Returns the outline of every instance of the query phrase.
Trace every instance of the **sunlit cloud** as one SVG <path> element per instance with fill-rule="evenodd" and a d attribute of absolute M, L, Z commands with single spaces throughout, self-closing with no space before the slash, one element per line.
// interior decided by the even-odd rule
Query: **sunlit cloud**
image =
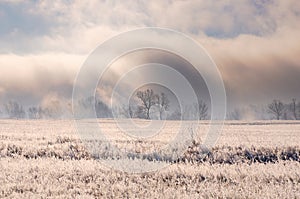
<path fill-rule="evenodd" d="M 203 0 L 195 1 L 164 1 L 160 2 L 146 1 L 99 1 L 95 0 L 84 2 L 79 0 L 69 1 L 35 1 L 1 0 L 0 5 L 0 23 L 2 27 L 0 31 L 0 95 L 1 99 L 15 98 L 24 100 L 28 103 L 32 102 L 37 103 L 48 91 L 55 92 L 65 97 L 70 97 L 73 82 L 80 67 L 90 52 L 102 42 L 121 32 L 141 27 L 156 26 L 174 29 L 189 35 L 205 47 L 217 64 L 223 76 L 228 95 L 229 102 L 232 106 L 238 104 L 264 103 L 273 98 L 288 100 L 293 97 L 300 98 L 299 88 L 300 62 L 300 40 L 296 38 L 300 35 L 299 14 L 300 2 L 295 0 L 283 1 L 278 0 L 258 1 L 243 0 L 239 1 L 226 0 L 217 3 Z"/>

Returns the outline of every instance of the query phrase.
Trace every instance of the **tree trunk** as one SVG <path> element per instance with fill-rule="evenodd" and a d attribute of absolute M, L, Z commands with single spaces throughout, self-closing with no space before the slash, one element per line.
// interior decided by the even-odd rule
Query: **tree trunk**
<path fill-rule="evenodd" d="M 145 119 L 150 119 L 150 109 L 147 109 L 147 118 Z"/>
<path fill-rule="evenodd" d="M 161 109 L 159 112 L 160 120 L 162 120 L 162 115 L 163 111 Z"/>

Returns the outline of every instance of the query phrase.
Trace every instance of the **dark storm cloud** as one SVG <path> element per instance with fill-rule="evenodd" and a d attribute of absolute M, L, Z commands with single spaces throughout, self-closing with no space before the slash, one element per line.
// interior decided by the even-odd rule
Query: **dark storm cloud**
<path fill-rule="evenodd" d="M 184 76 L 191 85 L 195 91 L 195 93 L 199 95 L 198 97 L 209 102 L 210 100 L 208 89 L 204 80 L 201 75 L 191 64 L 181 57 L 179 56 L 165 51 L 152 49 L 143 50 L 135 51 L 125 56 L 119 60 L 120 64 L 116 60 L 115 67 L 113 64 L 112 69 L 114 71 L 120 71 L 119 67 L 125 67 L 129 68 L 129 67 L 141 65 L 149 63 L 157 63 L 165 65 L 177 70 L 180 74 Z M 176 77 L 170 76 L 169 74 L 165 74 L 160 71 L 153 71 L 152 74 L 140 74 L 140 76 L 154 76 L 152 77 L 159 76 L 162 78 L 167 79 L 170 84 L 177 81 Z M 118 77 L 115 79 L 117 80 L 120 78 Z M 126 63 L 126 67 L 125 65 L 122 63 Z"/>

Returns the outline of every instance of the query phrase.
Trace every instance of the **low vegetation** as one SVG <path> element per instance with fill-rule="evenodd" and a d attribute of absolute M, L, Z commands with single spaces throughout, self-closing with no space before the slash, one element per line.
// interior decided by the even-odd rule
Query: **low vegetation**
<path fill-rule="evenodd" d="M 89 151 L 83 141 L 78 138 L 70 121 L 24 121 L 2 120 L 0 128 L 0 198 L 122 198 L 192 198 L 300 198 L 300 147 L 298 143 L 300 132 L 298 123 L 291 124 L 271 123 L 265 124 L 260 122 L 250 125 L 246 123 L 225 123 L 224 131 L 215 147 L 208 151 L 203 148 L 198 140 L 194 140 L 181 156 L 163 154 L 159 149 L 165 142 L 165 140 L 127 141 L 118 137 L 113 143 L 120 148 L 127 147 L 126 152 L 111 154 L 106 142 L 96 141 L 98 147 L 103 146 L 97 155 Z M 98 160 L 103 159 L 117 159 L 127 158 L 131 161 L 142 160 L 152 162 L 167 162 L 171 165 L 157 171 L 138 174 L 133 174 L 112 169 L 101 164 Z M 153 146 L 148 150 L 143 149 L 147 145 Z M 109 126 L 111 121 L 102 121 Z M 267 135 L 270 139 L 264 139 L 263 135 Z M 257 132 L 261 135 L 259 140 Z"/>

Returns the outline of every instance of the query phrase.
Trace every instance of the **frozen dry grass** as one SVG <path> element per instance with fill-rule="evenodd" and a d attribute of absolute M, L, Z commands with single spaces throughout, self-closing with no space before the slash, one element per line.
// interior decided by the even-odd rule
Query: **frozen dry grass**
<path fill-rule="evenodd" d="M 296 122 L 258 122 L 252 123 L 242 122 L 229 122 L 225 125 L 221 136 L 213 149 L 206 156 L 202 156 L 201 147 L 198 142 L 204 135 L 208 125 L 204 122 L 201 127 L 195 141 L 180 158 L 159 153 L 159 148 L 170 140 L 179 123 L 175 122 L 167 122 L 163 132 L 147 140 L 128 140 L 114 125 L 111 120 L 102 120 L 101 124 L 105 132 L 109 132 L 113 143 L 117 146 L 127 149 L 125 154 L 114 155 L 114 157 L 126 156 L 130 155 L 130 161 L 168 162 L 172 165 L 156 172 L 140 174 L 130 174 L 113 170 L 102 165 L 96 160 L 111 158 L 109 153 L 92 154 L 87 150 L 75 132 L 74 123 L 70 121 L 24 121 L 2 120 L 0 124 L 0 197 L 21 198 L 141 198 L 279 198 L 300 198 L 300 124 Z M 105 146 L 105 142 L 97 141 L 97 144 Z"/>

